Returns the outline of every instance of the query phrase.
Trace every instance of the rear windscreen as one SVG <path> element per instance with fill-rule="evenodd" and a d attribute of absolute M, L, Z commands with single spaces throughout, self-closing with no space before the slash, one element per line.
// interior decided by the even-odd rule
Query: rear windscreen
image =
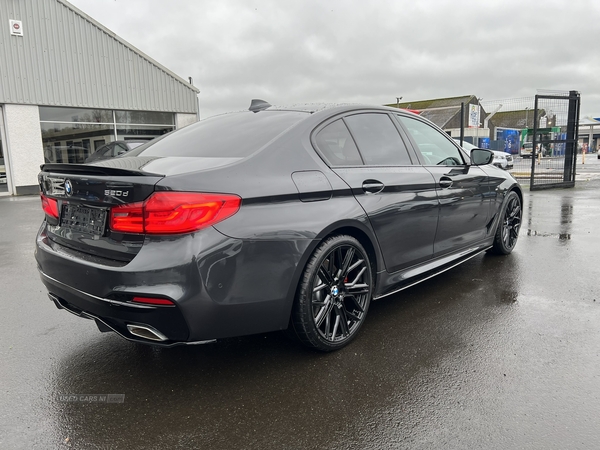
<path fill-rule="evenodd" d="M 166 135 L 127 153 L 127 156 L 171 156 L 194 157 L 234 157 L 243 158 L 255 152 L 290 127 L 307 117 L 307 113 L 295 111 L 262 111 L 257 113 L 247 112 L 228 114 L 209 118 Z"/>

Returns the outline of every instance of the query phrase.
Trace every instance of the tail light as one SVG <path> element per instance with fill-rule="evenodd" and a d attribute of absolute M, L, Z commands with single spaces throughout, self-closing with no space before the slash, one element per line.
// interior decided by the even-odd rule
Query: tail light
<path fill-rule="evenodd" d="M 60 218 L 59 217 L 58 204 L 57 200 L 48 197 L 41 193 L 41 199 L 43 211 L 50 217 L 56 219 Z"/>
<path fill-rule="evenodd" d="M 120 205 L 111 209 L 110 216 L 110 230 L 127 233 L 154 234 L 174 234 L 192 232 L 211 226 L 235 214 L 239 209 L 241 202 L 241 198 L 235 195 L 179 192 L 156 192 L 143 202 Z"/>

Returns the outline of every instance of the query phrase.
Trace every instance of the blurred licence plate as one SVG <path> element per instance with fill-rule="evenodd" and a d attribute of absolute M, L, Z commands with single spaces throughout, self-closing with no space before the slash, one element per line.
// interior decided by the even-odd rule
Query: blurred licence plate
<path fill-rule="evenodd" d="M 61 217 L 61 226 L 65 227 L 74 231 L 100 236 L 104 233 L 107 213 L 105 209 L 87 207 L 79 205 L 69 204 L 64 204 Z"/>

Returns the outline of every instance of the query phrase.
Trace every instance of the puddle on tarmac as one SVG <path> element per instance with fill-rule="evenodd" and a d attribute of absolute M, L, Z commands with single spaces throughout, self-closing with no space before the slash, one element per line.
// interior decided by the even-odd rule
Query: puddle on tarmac
<path fill-rule="evenodd" d="M 564 241 L 571 240 L 571 234 L 565 233 L 554 233 L 542 232 L 529 229 L 527 231 L 527 236 L 548 237 L 557 238 L 561 241 Z"/>

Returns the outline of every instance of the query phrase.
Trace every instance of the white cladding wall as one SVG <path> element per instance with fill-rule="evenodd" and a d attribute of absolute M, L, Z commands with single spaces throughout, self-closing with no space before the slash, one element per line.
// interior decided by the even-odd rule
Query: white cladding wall
<path fill-rule="evenodd" d="M 175 120 L 176 128 L 178 129 L 186 126 L 196 122 L 197 120 L 197 115 L 195 114 L 183 114 L 179 113 L 175 115 Z"/>
<path fill-rule="evenodd" d="M 6 150 L 9 154 L 11 174 L 14 187 L 38 185 L 37 176 L 40 170 L 40 165 L 44 164 L 40 126 L 39 110 L 38 106 L 7 104 L 3 105 L 6 135 Z"/>
<path fill-rule="evenodd" d="M 0 0 L 0 103 L 25 104 L 132 110 L 196 113 L 198 109 L 197 97 L 198 89 L 125 41 L 96 21 L 64 0 Z M 9 23 L 10 19 L 22 21 L 23 36 L 10 35 Z"/>

